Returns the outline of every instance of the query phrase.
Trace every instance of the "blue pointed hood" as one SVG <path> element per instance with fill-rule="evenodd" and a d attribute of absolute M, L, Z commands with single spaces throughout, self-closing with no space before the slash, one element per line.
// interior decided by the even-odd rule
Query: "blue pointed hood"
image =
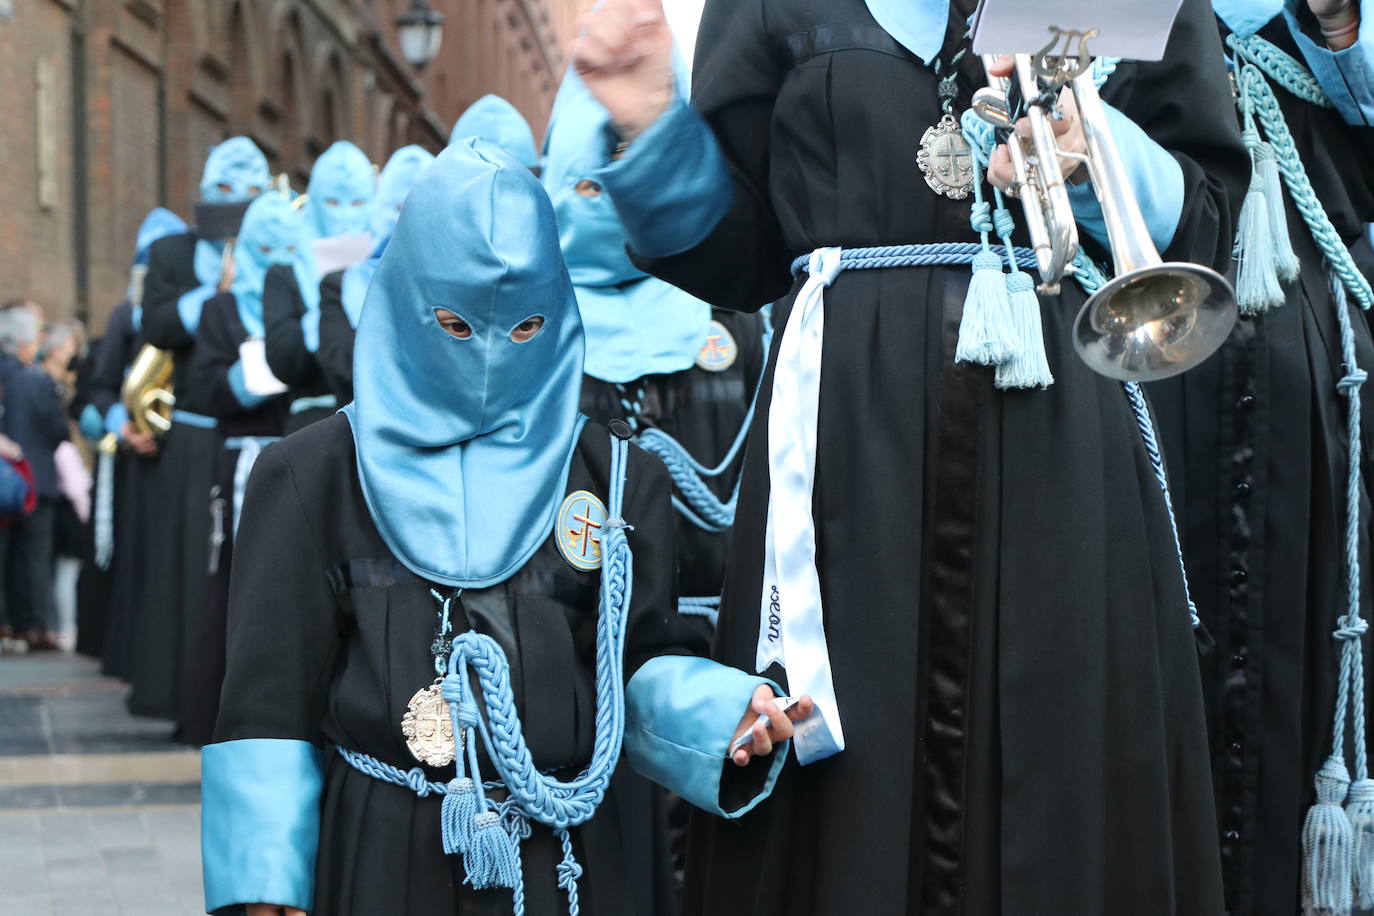
<path fill-rule="evenodd" d="M 449 147 L 427 168 L 410 194 L 367 292 L 354 357 L 355 401 L 344 409 L 354 432 L 359 475 L 369 511 L 384 541 L 407 568 L 430 581 L 461 587 L 486 587 L 516 573 L 548 536 L 565 493 L 568 469 L 583 420 L 578 413 L 583 343 L 575 297 L 559 252 L 556 226 L 546 194 L 528 170 L 486 141 L 471 139 Z M 472 327 L 468 339 L 454 338 L 436 322 L 436 308 L 450 309 Z M 533 338 L 519 344 L 510 338 L 512 330 L 535 315 L 546 323 Z"/>
<path fill-rule="evenodd" d="M 239 318 L 250 337 L 262 337 L 265 332 L 263 315 L 262 294 L 267 269 L 278 264 L 291 264 L 299 280 L 305 265 L 304 251 L 305 238 L 302 214 L 292 207 L 287 195 L 274 190 L 261 195 L 248 207 L 238 234 L 234 250 L 235 273 L 231 290 L 235 297 Z"/>
<path fill-rule="evenodd" d="M 527 168 L 534 169 L 540 164 L 533 133 L 527 121 L 512 104 L 500 96 L 489 94 L 479 99 L 464 112 L 455 124 L 450 136 L 450 145 L 464 138 L 479 137 L 496 145 Z"/>
<path fill-rule="evenodd" d="M 570 69 L 557 94 L 546 137 L 542 178 L 558 220 L 561 247 L 576 291 L 587 338 L 586 374 L 613 383 L 628 383 L 646 375 L 682 371 L 692 366 L 705 340 L 711 316 L 709 305 L 635 267 L 627 254 L 625 230 L 609 196 L 599 190 L 577 191 L 578 183 L 590 179 L 604 162 L 609 114 Z M 674 54 L 680 88 L 689 85 L 681 57 Z"/>
<path fill-rule="evenodd" d="M 380 175 L 377 195 L 374 200 L 371 227 L 372 236 L 376 243 L 372 256 L 346 269 L 341 280 L 341 302 L 347 320 L 353 328 L 357 328 L 366 292 L 381 256 L 394 230 L 406 197 L 424 170 L 436 157 L 421 147 L 410 145 L 402 148 L 393 153 Z"/>
<path fill-rule="evenodd" d="M 337 141 L 318 157 L 312 168 L 307 190 L 308 199 L 304 207 L 307 229 L 313 237 L 322 238 L 366 232 L 371 214 L 371 206 L 376 190 L 377 180 L 370 161 L 360 148 L 348 141 Z"/>
<path fill-rule="evenodd" d="M 152 244 L 165 236 L 187 232 L 189 228 L 184 220 L 165 208 L 157 207 L 149 212 L 140 226 L 136 238 L 135 251 L 131 267 L 129 283 L 126 289 L 126 298 L 134 310 L 133 322 L 135 330 L 141 329 L 141 303 L 144 277 L 146 273 Z"/>
<path fill-rule="evenodd" d="M 237 136 L 226 140 L 210 149 L 203 171 L 199 188 L 202 201 L 206 203 L 237 203 L 253 198 L 270 184 L 271 176 L 267 161 L 260 149 L 247 137 Z"/>

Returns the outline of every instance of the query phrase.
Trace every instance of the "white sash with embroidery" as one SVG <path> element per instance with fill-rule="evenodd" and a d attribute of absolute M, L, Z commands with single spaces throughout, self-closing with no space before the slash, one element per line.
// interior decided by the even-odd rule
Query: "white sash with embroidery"
<path fill-rule="evenodd" d="M 770 489 L 756 664 L 759 673 L 776 661 L 786 669 L 789 693 L 795 696 L 810 694 L 816 706 L 812 715 L 797 724 L 793 743 L 799 762 L 804 765 L 839 753 L 845 746 L 831 674 L 816 560 L 815 522 L 812 514 L 820 375 L 824 324 L 824 291 L 841 271 L 840 247 L 813 251 L 808 267 L 809 277 L 795 300 L 781 338 L 774 375 L 768 427 Z"/>

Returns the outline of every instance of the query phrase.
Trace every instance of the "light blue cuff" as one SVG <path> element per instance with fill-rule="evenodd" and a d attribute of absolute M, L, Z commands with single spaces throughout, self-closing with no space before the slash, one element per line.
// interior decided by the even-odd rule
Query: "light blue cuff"
<path fill-rule="evenodd" d="M 1347 123 L 1357 126 L 1374 126 L 1374 14 L 1374 10 L 1363 12 L 1355 43 L 1343 50 L 1335 51 L 1315 41 L 1303 32 L 1291 0 L 1285 6 L 1284 13 L 1295 41 L 1309 67 L 1334 107 Z"/>
<path fill-rule="evenodd" d="M 729 811 L 722 810 L 721 779 L 728 762 L 726 755 L 734 733 L 748 708 L 755 689 L 768 684 L 781 696 L 781 689 L 773 682 L 706 659 L 689 656 L 660 656 L 647 661 L 631 679 L 626 687 L 626 724 L 624 748 L 635 770 L 708 812 L 731 819 L 745 814 L 770 794 L 789 751 L 790 741 L 776 745 L 762 790 L 742 806 Z"/>
<path fill-rule="evenodd" d="M 1184 185 L 1182 169 L 1177 160 L 1128 117 L 1104 102 L 1113 138 L 1117 146 L 1151 238 L 1158 250 L 1163 251 L 1169 246 L 1176 232 L 1184 203 Z M 1068 189 L 1068 195 L 1080 228 L 1105 247 L 1110 248 L 1101 207 L 1091 181 Z"/>
<path fill-rule="evenodd" d="M 129 421 L 129 415 L 123 403 L 117 402 L 110 407 L 105 416 L 104 425 L 106 432 L 121 436 L 124 424 Z"/>
<path fill-rule="evenodd" d="M 253 409 L 267 400 L 269 396 L 255 395 L 248 391 L 244 377 L 244 371 L 240 361 L 233 364 L 228 371 L 228 382 L 235 397 L 244 409 Z"/>
<path fill-rule="evenodd" d="M 104 435 L 105 431 L 104 421 L 97 407 L 93 404 L 87 404 L 83 409 L 79 419 L 79 428 L 84 437 L 91 440 L 98 440 Z"/>
<path fill-rule="evenodd" d="M 187 333 L 194 336 L 197 331 L 204 304 L 215 292 L 215 287 L 203 285 L 195 288 L 182 295 L 178 301 L 178 312 L 181 322 Z"/>
<path fill-rule="evenodd" d="M 310 910 L 313 904 L 314 874 L 319 840 L 323 778 L 323 753 L 307 741 L 278 739 L 247 739 L 207 745 L 202 752 L 202 849 L 206 911 L 212 913 L 241 914 L 246 903 L 267 903 Z"/>
<path fill-rule="evenodd" d="M 607 190 L 625 228 L 632 251 L 645 257 L 667 257 L 682 253 L 701 243 L 716 227 L 729 208 L 734 194 L 727 166 L 711 129 L 685 101 L 676 96 L 668 109 L 647 130 L 629 145 L 622 159 L 609 161 L 616 141 L 614 133 L 607 127 L 606 165 L 594 171 L 591 177 Z"/>

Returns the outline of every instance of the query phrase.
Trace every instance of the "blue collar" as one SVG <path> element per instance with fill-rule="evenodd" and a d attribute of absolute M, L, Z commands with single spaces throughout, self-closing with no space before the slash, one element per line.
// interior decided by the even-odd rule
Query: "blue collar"
<path fill-rule="evenodd" d="M 1276 16 L 1285 9 L 1285 0 L 1212 0 L 1213 11 L 1231 31 L 1241 37 L 1248 37 L 1256 33 Z"/>
<path fill-rule="evenodd" d="M 870 13 L 883 29 L 926 64 L 930 63 L 939 53 L 944 42 L 949 14 L 949 0 L 865 0 Z"/>

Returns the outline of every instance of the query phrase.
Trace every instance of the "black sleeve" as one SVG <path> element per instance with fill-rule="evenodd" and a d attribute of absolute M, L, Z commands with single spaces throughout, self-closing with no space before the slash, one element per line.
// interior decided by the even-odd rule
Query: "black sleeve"
<path fill-rule="evenodd" d="M 1215 15 L 1208 0 L 1184 0 L 1172 30 L 1163 60 L 1125 65 L 1103 86 L 1102 99 L 1120 110 L 1177 160 L 1183 172 L 1183 205 L 1173 240 L 1161 254 L 1166 261 L 1192 261 L 1225 272 L 1231 263 L 1235 221 L 1249 183 L 1250 160 L 1243 146 Z M 1110 262 L 1107 252 L 1098 252 Z"/>
<path fill-rule="evenodd" d="M 649 659 L 663 655 L 709 655 L 709 647 L 705 635 L 677 613 L 678 579 L 674 538 L 675 524 L 671 502 L 671 481 L 666 468 L 659 459 L 632 446 L 628 463 L 624 512 L 626 520 L 632 527 L 626 535 L 633 554 L 633 593 L 627 621 L 625 657 L 625 676 L 627 680 Z"/>
<path fill-rule="evenodd" d="M 669 258 L 637 259 L 642 268 L 718 307 L 751 312 L 786 295 L 792 284 L 787 253 L 769 195 L 769 141 L 775 98 L 785 74 L 765 32 L 762 0 L 707 0 L 699 28 L 692 86 L 692 106 L 711 127 L 729 169 L 733 187 L 732 206 L 706 239 L 692 249 Z"/>
<path fill-rule="evenodd" d="M 250 412 L 252 408 L 245 408 L 236 395 L 230 381 L 230 371 L 239 361 L 239 346 L 243 340 L 241 326 L 237 318 L 235 298 L 229 293 L 220 293 L 208 300 L 203 309 L 199 329 L 187 379 L 189 385 L 198 395 L 198 401 L 206 414 L 222 421 Z"/>
<path fill-rule="evenodd" d="M 17 374 L 16 378 L 21 380 L 23 387 L 21 397 L 32 402 L 33 431 L 45 451 L 51 452 L 62 442 L 68 439 L 70 427 L 55 383 L 45 372 L 36 368 L 31 371 Z"/>
<path fill-rule="evenodd" d="M 91 371 L 89 385 L 90 401 L 104 416 L 112 406 L 120 400 L 125 368 L 131 363 L 136 336 L 132 326 L 132 307 L 126 302 L 116 307 L 108 321 L 105 335 L 91 353 Z"/>
<path fill-rule="evenodd" d="M 306 310 L 293 270 L 289 265 L 275 265 L 267 271 L 262 295 L 263 303 L 267 362 L 274 375 L 287 385 L 296 388 L 305 386 L 318 379 L 319 367 L 314 355 L 307 351 L 301 326 L 301 319 Z"/>
<path fill-rule="evenodd" d="M 280 444 L 266 447 L 254 465 L 247 487 L 232 561 L 227 629 L 227 665 L 215 735 L 216 742 L 250 738 L 295 739 L 321 743 L 319 732 L 333 661 L 341 641 L 336 609 L 317 532 Z"/>
<path fill-rule="evenodd" d="M 194 269 L 195 236 L 188 233 L 159 239 L 151 246 L 148 272 L 144 282 L 142 329 L 144 338 L 155 347 L 171 350 L 186 350 L 192 346 L 195 337 L 184 327 L 178 308 L 179 299 L 198 284 Z"/>
<path fill-rule="evenodd" d="M 352 368 L 354 343 L 356 332 L 349 322 L 342 304 L 342 283 L 343 271 L 336 271 L 326 275 L 321 282 L 319 349 L 316 355 L 322 371 L 339 404 L 344 405 L 353 401 Z"/>

